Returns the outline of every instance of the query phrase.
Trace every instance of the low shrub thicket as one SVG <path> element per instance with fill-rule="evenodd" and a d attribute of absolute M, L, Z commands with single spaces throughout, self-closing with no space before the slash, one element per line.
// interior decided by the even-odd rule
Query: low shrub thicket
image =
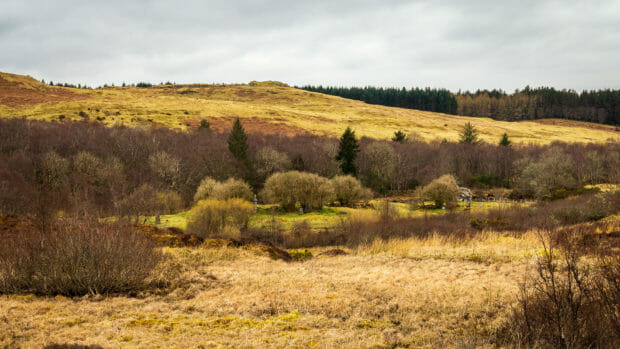
<path fill-rule="evenodd" d="M 369 200 L 374 196 L 370 189 L 364 187 L 360 181 L 349 175 L 344 175 L 342 176 L 336 176 L 332 179 L 330 181 L 336 200 L 343 206 L 352 206 L 356 201 L 363 200 Z"/>
<path fill-rule="evenodd" d="M 167 214 L 171 214 L 176 213 L 182 210 L 184 206 L 183 198 L 177 193 L 173 191 L 161 191 L 156 194 L 158 209 L 159 207 L 158 213 Z"/>
<path fill-rule="evenodd" d="M 306 210 L 319 209 L 324 205 L 334 200 L 333 188 L 330 181 L 323 177 L 310 173 L 295 171 L 290 171 L 286 172 L 273 174 L 266 180 L 264 188 L 261 194 L 261 198 L 268 203 L 276 203 L 286 210 L 291 211 L 295 211 L 296 205 L 300 205 Z"/>
<path fill-rule="evenodd" d="M 54 295 L 77 296 L 87 294 L 119 293 L 140 290 L 147 286 L 145 280 L 162 257 L 153 242 L 130 226 L 118 224 L 105 224 L 87 220 L 62 219 L 53 222 L 49 231 L 43 232 L 36 229 L 30 229 L 3 236 L 0 246 L 0 293 L 31 293 L 39 295 Z"/>
<path fill-rule="evenodd" d="M 187 230 L 203 238 L 222 237 L 236 237 L 239 233 L 241 229 L 247 228 L 250 218 L 254 211 L 251 203 L 241 199 L 235 198 L 225 200 L 207 199 L 199 201 L 190 211 Z"/>
<path fill-rule="evenodd" d="M 389 216 L 380 215 L 374 218 L 351 216 L 343 219 L 333 229 L 325 228 L 318 230 L 314 230 L 305 222 L 296 223 L 288 233 L 276 224 L 266 225 L 261 228 L 246 229 L 241 232 L 242 236 L 260 240 L 268 241 L 285 248 L 299 248 L 320 246 L 346 245 L 351 247 L 370 242 L 376 239 L 387 239 L 401 237 L 426 237 L 434 233 L 461 236 L 473 234 L 477 231 L 469 226 L 469 216 L 462 213 L 448 213 L 444 215 L 428 216 L 420 218 L 395 218 L 395 216 Z"/>
<path fill-rule="evenodd" d="M 541 203 L 530 207 L 521 207 L 515 206 L 493 210 L 472 216 L 467 212 L 449 212 L 439 215 L 426 215 L 422 217 L 399 217 L 389 204 L 381 203 L 378 214 L 371 217 L 361 217 L 353 215 L 344 218 L 332 229 L 314 230 L 304 221 L 296 223 L 288 233 L 274 218 L 262 227 L 243 231 L 242 235 L 261 240 L 265 240 L 287 248 L 296 248 L 335 245 L 347 245 L 352 247 L 379 239 L 418 237 L 423 238 L 435 234 L 462 237 L 472 236 L 481 230 L 510 231 L 515 233 L 524 232 L 531 229 L 552 229 L 558 226 L 596 221 L 620 210 L 620 192 L 616 192 Z"/>
<path fill-rule="evenodd" d="M 201 182 L 194 196 L 194 201 L 197 202 L 204 199 L 211 198 L 220 200 L 224 200 L 234 198 L 238 198 L 250 201 L 253 199 L 253 192 L 249 185 L 245 182 L 234 178 L 230 178 L 223 182 L 219 182 L 212 178 L 206 177 Z"/>
<path fill-rule="evenodd" d="M 295 171 L 290 171 L 282 173 L 275 173 L 266 180 L 264 189 L 261 193 L 261 198 L 268 203 L 276 203 L 286 210 L 293 212 L 298 204 L 307 211 L 320 209 L 325 205 L 337 200 L 343 206 L 352 206 L 356 201 L 372 198 L 372 192 L 363 186 L 359 180 L 351 176 L 337 176 L 330 180 L 326 178 L 310 173 Z"/>
<path fill-rule="evenodd" d="M 426 201 L 430 201 L 434 202 L 435 208 L 440 208 L 445 205 L 448 206 L 454 206 L 458 198 L 459 192 L 459 187 L 453 175 L 443 175 L 422 188 L 420 191 L 420 196 Z"/>
<path fill-rule="evenodd" d="M 241 180 L 233 178 L 230 178 L 216 186 L 213 191 L 213 197 L 219 200 L 224 200 L 236 198 L 245 200 L 250 201 L 253 199 L 253 193 L 251 187 L 245 182 Z"/>
<path fill-rule="evenodd" d="M 298 261 L 302 261 L 307 260 L 313 258 L 313 255 L 310 250 L 306 249 L 300 250 L 302 249 L 298 250 L 294 250 L 288 251 L 290 255 L 292 260 Z"/>
<path fill-rule="evenodd" d="M 552 229 L 558 226 L 597 221 L 620 210 L 620 192 L 591 194 L 578 197 L 548 202 L 542 202 L 530 207 L 514 207 L 495 209 L 473 216 L 470 222 L 473 227 L 481 230 L 485 229 L 498 230 L 525 231 L 532 228 Z"/>

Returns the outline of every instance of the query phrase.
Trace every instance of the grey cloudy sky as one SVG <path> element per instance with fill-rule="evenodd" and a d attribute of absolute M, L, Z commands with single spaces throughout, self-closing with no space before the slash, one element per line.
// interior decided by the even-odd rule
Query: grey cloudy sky
<path fill-rule="evenodd" d="M 501 88 L 509 91 L 529 85 L 577 89 L 620 88 L 620 0 L 596 1 L 474 1 L 405 1 L 399 0 L 321 1 L 270 0 L 260 1 L 130 1 L 0 0 L 0 71 L 27 74 L 40 79 L 95 85 L 113 83 L 146 81 L 205 82 L 247 82 L 253 80 L 280 80 L 292 85 L 313 84 L 336 85 L 417 86 L 445 87 L 451 89 Z"/>

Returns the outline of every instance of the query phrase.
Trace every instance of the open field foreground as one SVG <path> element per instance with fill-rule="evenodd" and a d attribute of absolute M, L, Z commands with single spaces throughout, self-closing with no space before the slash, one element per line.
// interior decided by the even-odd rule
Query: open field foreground
<path fill-rule="evenodd" d="M 256 249 L 212 248 L 165 248 L 166 261 L 160 264 L 154 278 L 171 280 L 166 292 L 153 291 L 129 296 L 39 297 L 32 295 L 0 295 L 0 346 L 31 348 L 46 343 L 98 344 L 104 347 L 178 348 L 257 347 L 314 347 L 323 348 L 346 347 L 478 347 L 493 346 L 501 342 L 508 315 L 515 300 L 518 284 L 540 246 L 533 232 L 516 238 L 487 233 L 470 240 L 457 241 L 439 237 L 379 242 L 347 250 L 348 255 L 317 256 L 328 248 L 312 249 L 314 258 L 301 262 L 285 262 L 268 258 Z"/>
<path fill-rule="evenodd" d="M 120 124 L 138 127 L 163 127 L 186 130 L 198 127 L 202 119 L 208 120 L 212 129 L 220 131 L 228 131 L 237 116 L 241 119 L 245 128 L 250 132 L 275 133 L 293 135 L 303 133 L 331 136 L 338 136 L 350 125 L 358 135 L 381 139 L 390 139 L 397 130 L 405 131 L 411 139 L 456 141 L 464 124 L 470 122 L 476 127 L 482 140 L 495 145 L 505 131 L 515 143 L 549 144 L 554 141 L 602 143 L 620 139 L 620 130 L 611 126 L 566 120 L 546 119 L 535 121 L 511 122 L 497 121 L 487 118 L 465 117 L 417 110 L 371 105 L 361 102 L 292 88 L 280 83 L 274 82 L 228 85 L 163 85 L 150 88 L 124 87 L 111 87 L 92 90 L 49 86 L 29 77 L 0 72 L 0 117 L 25 117 L 31 119 L 52 121 L 89 119 L 109 125 Z"/>

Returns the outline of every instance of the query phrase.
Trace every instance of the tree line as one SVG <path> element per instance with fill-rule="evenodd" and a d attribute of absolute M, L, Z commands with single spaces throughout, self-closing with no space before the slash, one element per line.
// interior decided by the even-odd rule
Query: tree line
<path fill-rule="evenodd" d="M 510 95 L 500 90 L 479 90 L 473 93 L 469 92 L 456 93 L 458 115 L 489 117 L 500 120 L 514 121 L 519 120 L 529 120 L 545 118 L 558 118 L 616 125 L 620 125 L 620 90 L 602 90 L 577 92 L 573 90 L 558 90 L 547 87 L 531 88 L 527 86 L 522 90 L 518 90 Z"/>
<path fill-rule="evenodd" d="M 614 125 L 620 125 L 620 90 L 614 90 L 608 89 L 577 92 L 573 90 L 557 90 L 551 87 L 544 87 L 532 88 L 528 86 L 511 94 L 498 89 L 470 91 L 453 93 L 445 89 L 415 88 L 408 89 L 367 87 L 360 88 L 356 87 L 304 86 L 301 89 L 363 101 L 367 103 L 468 116 L 487 117 L 499 120 L 513 121 L 522 120 L 532 120 L 544 118 L 558 118 L 591 122 Z"/>
<path fill-rule="evenodd" d="M 167 129 L 138 129 L 121 126 L 106 127 L 93 122 L 49 122 L 20 119 L 0 119 L 0 213 L 32 214 L 44 215 L 60 210 L 67 212 L 95 212 L 101 215 L 121 215 L 134 214 L 155 194 L 161 213 L 191 204 L 202 180 L 207 177 L 223 182 L 233 177 L 249 183 L 254 193 L 260 193 L 269 177 L 278 172 L 296 171 L 311 173 L 327 178 L 348 174 L 356 176 L 364 186 L 379 194 L 416 189 L 445 174 L 453 174 L 460 185 L 483 188 L 500 186 L 517 189 L 525 196 L 542 197 L 555 194 L 560 189 L 575 189 L 585 184 L 620 183 L 620 143 L 574 144 L 557 143 L 547 146 L 526 145 L 520 146 L 481 144 L 475 141 L 475 130 L 465 130 L 460 143 L 407 141 L 403 142 L 356 138 L 354 130 L 347 130 L 341 139 L 314 135 L 287 136 L 255 133 L 245 134 L 239 121 L 235 132 L 216 132 L 202 127 L 190 132 L 180 132 Z"/>

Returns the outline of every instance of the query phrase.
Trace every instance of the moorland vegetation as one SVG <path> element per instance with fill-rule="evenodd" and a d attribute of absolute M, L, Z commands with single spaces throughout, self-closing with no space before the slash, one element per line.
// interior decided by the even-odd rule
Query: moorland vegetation
<path fill-rule="evenodd" d="M 210 127 L 218 122 L 212 117 L 186 129 L 109 125 L 86 118 L 48 122 L 20 118 L 0 119 L 0 346 L 29 346 L 52 342 L 142 347 L 146 346 L 403 347 L 471 346 L 616 347 L 620 344 L 618 309 L 620 302 L 619 276 L 620 142 L 519 144 L 505 131 L 490 142 L 473 121 L 462 125 L 455 143 L 440 139 L 428 143 L 395 127 L 392 141 L 357 136 L 355 128 L 346 128 L 339 137 L 307 133 L 286 135 L 246 131 L 244 118 L 236 119 L 228 130 Z M 459 201 L 463 185 L 473 191 L 472 207 Z"/>

